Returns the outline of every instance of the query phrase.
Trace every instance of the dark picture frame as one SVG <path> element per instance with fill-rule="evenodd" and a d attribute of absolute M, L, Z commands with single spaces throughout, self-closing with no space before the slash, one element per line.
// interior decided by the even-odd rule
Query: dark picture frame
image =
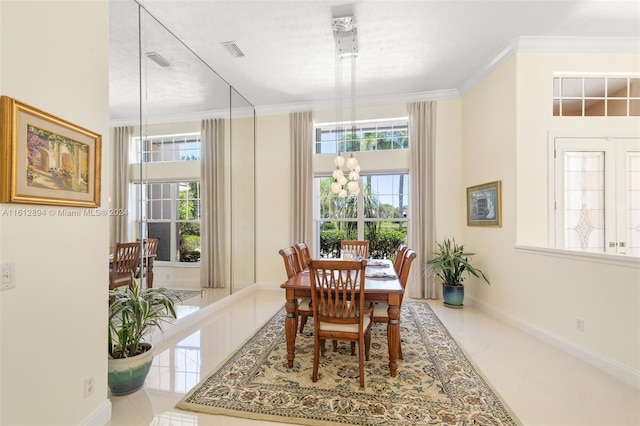
<path fill-rule="evenodd" d="M 6 96 L 1 96 L 0 104 L 0 202 L 52 205 L 79 207 L 99 207 L 101 195 L 101 136 L 91 131 Z"/>
<path fill-rule="evenodd" d="M 467 188 L 467 226 L 474 226 L 501 227 L 501 181 L 496 181 L 470 187 Z"/>

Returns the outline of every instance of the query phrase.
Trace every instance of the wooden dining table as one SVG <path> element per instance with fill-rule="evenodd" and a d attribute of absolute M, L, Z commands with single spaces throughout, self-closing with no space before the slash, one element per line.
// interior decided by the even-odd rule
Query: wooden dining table
<path fill-rule="evenodd" d="M 399 322 L 401 297 L 403 292 L 403 288 L 398 278 L 371 278 L 366 276 L 384 272 L 395 274 L 393 266 L 389 260 L 382 260 L 388 263 L 387 267 L 375 266 L 367 266 L 365 278 L 365 297 L 367 301 L 376 302 L 384 302 L 388 304 L 387 339 L 388 343 L 390 376 L 395 378 L 397 371 L 397 363 L 400 340 L 400 326 Z M 295 357 L 295 343 L 298 319 L 297 310 L 298 298 L 311 298 L 311 284 L 308 269 L 291 277 L 279 286 L 285 290 L 286 304 L 285 332 L 286 338 L 288 367 L 292 369 Z"/>

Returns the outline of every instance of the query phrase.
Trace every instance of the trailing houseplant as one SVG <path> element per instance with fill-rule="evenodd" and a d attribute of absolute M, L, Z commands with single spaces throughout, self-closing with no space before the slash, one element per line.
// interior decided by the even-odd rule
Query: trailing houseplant
<path fill-rule="evenodd" d="M 108 340 L 109 373 L 108 380 L 112 395 L 122 395 L 130 393 L 138 389 L 143 385 L 150 368 L 153 358 L 153 345 L 142 340 L 153 330 L 157 329 L 162 331 L 163 325 L 172 319 L 176 319 L 175 303 L 180 300 L 179 296 L 164 288 L 157 288 L 141 289 L 139 279 L 133 278 L 132 286 L 119 287 L 109 291 L 109 317 Z"/>
<path fill-rule="evenodd" d="M 454 239 L 447 238 L 442 242 L 437 244 L 437 250 L 434 257 L 426 261 L 426 266 L 429 274 L 437 277 L 442 281 L 444 301 L 445 305 L 452 307 L 462 307 L 462 303 L 464 296 L 464 287 L 463 282 L 466 277 L 470 275 L 483 279 L 487 284 L 491 283 L 482 271 L 471 264 L 471 257 L 476 253 L 464 252 L 464 245 L 458 245 Z"/>

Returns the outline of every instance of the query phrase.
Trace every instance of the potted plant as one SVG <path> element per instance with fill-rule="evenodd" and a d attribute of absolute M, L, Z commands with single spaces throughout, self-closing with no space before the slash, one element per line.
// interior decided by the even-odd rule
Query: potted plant
<path fill-rule="evenodd" d="M 162 330 L 164 323 L 176 318 L 175 303 L 181 300 L 176 294 L 164 288 L 141 289 L 139 280 L 134 278 L 131 286 L 123 286 L 109 291 L 110 300 L 109 311 L 108 350 L 108 385 L 113 395 L 124 395 L 134 392 L 142 386 L 150 369 L 153 358 L 153 347 L 150 343 L 142 341 L 144 337 L 154 329 Z"/>
<path fill-rule="evenodd" d="M 464 252 L 464 245 L 459 245 L 453 240 L 447 238 L 441 243 L 437 243 L 437 250 L 434 257 L 426 261 L 426 266 L 429 274 L 436 276 L 442 281 L 444 302 L 446 306 L 458 308 L 463 307 L 464 289 L 463 281 L 465 278 L 464 273 L 483 279 L 490 285 L 489 281 L 482 271 L 472 266 L 470 258 L 476 253 Z"/>

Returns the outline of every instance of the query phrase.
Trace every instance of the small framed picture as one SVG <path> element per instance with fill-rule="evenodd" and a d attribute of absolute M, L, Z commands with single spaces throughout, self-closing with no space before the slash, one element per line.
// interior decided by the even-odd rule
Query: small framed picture
<path fill-rule="evenodd" d="M 501 181 L 496 181 L 467 188 L 467 222 L 468 226 L 478 226 L 501 227 Z"/>
<path fill-rule="evenodd" d="M 0 101 L 0 202 L 71 206 L 76 207 L 100 207 L 101 152 L 101 136 L 88 130 L 6 96 L 1 96 Z"/>

